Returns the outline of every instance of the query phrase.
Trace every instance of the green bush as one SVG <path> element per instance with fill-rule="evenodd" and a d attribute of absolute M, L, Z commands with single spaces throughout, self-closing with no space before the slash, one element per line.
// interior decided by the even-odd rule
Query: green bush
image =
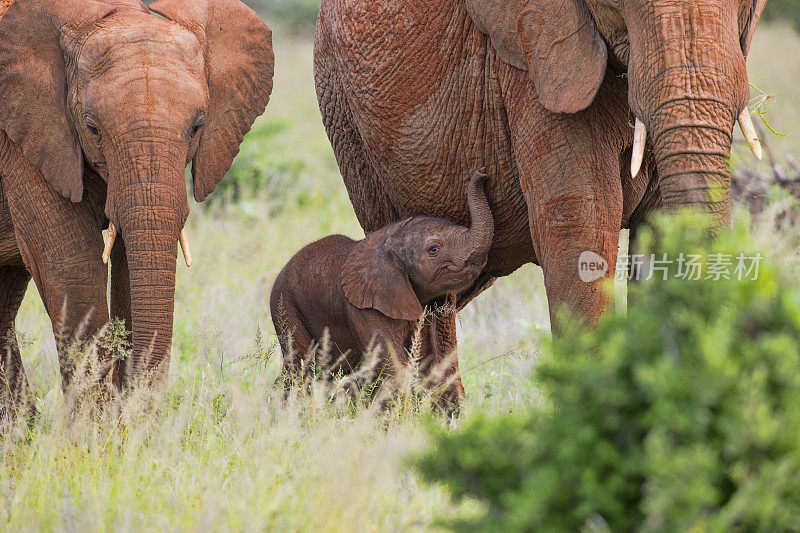
<path fill-rule="evenodd" d="M 279 137 L 289 129 L 290 125 L 287 120 L 264 117 L 257 120 L 243 142 L 239 153 L 225 177 L 217 186 L 204 205 L 213 206 L 222 203 L 233 203 L 267 194 L 274 201 L 276 209 L 284 201 L 298 184 L 300 174 L 305 170 L 305 163 L 301 160 L 288 157 L 278 141 Z"/>
<path fill-rule="evenodd" d="M 468 497 L 482 502 L 485 512 L 459 525 L 462 529 L 490 531 L 731 531 L 800 531 L 800 291 L 782 279 L 778 270 L 762 261 L 757 281 L 719 280 L 684 281 L 670 276 L 667 281 L 644 282 L 632 291 L 633 303 L 626 314 L 610 314 L 594 333 L 573 333 L 553 343 L 553 358 L 541 364 L 535 378 L 548 394 L 549 407 L 501 417 L 475 416 L 456 432 L 432 428 L 432 449 L 414 462 L 425 479 L 447 485 L 456 499 Z M 662 225 L 663 250 L 670 254 L 754 252 L 746 230 L 738 229 L 708 246 L 698 222 L 682 219 Z"/>
<path fill-rule="evenodd" d="M 800 0 L 769 0 L 764 15 L 764 19 L 777 21 L 782 20 L 787 21 L 800 31 Z"/>
<path fill-rule="evenodd" d="M 244 2 L 256 11 L 269 23 L 273 21 L 280 21 L 290 29 L 294 31 L 313 35 L 313 30 L 315 26 L 319 8 L 320 0 L 244 0 Z"/>

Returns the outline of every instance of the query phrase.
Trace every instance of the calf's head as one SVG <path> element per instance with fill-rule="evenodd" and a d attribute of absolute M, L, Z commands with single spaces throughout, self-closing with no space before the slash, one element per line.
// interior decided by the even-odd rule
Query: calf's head
<path fill-rule="evenodd" d="M 422 313 L 424 305 L 441 296 L 466 290 L 474 283 L 485 265 L 493 236 L 493 221 L 484 189 L 487 176 L 478 171 L 470 180 L 467 193 L 472 227 L 468 228 L 446 220 L 428 217 L 411 217 L 370 234 L 353 249 L 345 263 L 342 282 L 346 297 L 355 307 L 376 309 L 388 317 L 403 320 L 418 320 Z"/>

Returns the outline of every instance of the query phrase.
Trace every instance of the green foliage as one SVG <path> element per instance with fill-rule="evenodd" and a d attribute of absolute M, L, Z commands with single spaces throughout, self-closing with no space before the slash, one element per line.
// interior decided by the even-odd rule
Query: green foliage
<path fill-rule="evenodd" d="M 483 503 L 487 511 L 460 527 L 488 531 L 576 531 L 580 530 L 643 531 L 771 531 L 800 530 L 800 289 L 782 280 L 779 271 L 762 261 L 757 280 L 686 281 L 674 278 L 648 282 L 633 290 L 633 303 L 627 314 L 610 314 L 593 334 L 574 331 L 553 344 L 553 358 L 541 364 L 535 376 L 549 395 L 550 407 L 497 418 L 477 416 L 456 433 L 432 429 L 433 449 L 416 462 L 424 478 L 446 484 L 455 498 L 471 497 Z M 747 231 L 740 228 L 709 245 L 697 220 L 680 219 L 662 223 L 662 250 L 677 258 L 680 253 L 754 253 Z"/>
<path fill-rule="evenodd" d="M 256 122 L 243 143 L 239 155 L 235 158 L 231 168 L 225 177 L 205 203 L 206 206 L 222 203 L 234 203 L 267 193 L 275 208 L 284 203 L 300 179 L 300 175 L 305 169 L 305 161 L 294 159 L 280 148 L 280 139 L 291 126 L 287 120 L 264 117 Z"/>
<path fill-rule="evenodd" d="M 788 22 L 793 25 L 796 29 L 800 30 L 800 0 L 769 0 L 764 15 L 764 20 L 783 20 Z"/>
<path fill-rule="evenodd" d="M 281 22 L 287 26 L 291 30 L 308 34 L 313 34 L 319 8 L 319 0 L 245 0 L 245 3 L 259 13 L 268 23 L 276 20 Z"/>

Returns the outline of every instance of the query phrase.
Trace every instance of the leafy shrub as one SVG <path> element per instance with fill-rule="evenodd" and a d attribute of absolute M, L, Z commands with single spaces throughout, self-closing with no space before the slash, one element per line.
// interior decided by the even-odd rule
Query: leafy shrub
<path fill-rule="evenodd" d="M 455 498 L 471 497 L 483 503 L 486 512 L 460 525 L 465 529 L 492 531 L 577 531 L 581 530 L 642 531 L 771 531 L 800 530 L 800 291 L 782 279 L 779 272 L 762 260 L 757 281 L 719 280 L 683 281 L 672 276 L 631 289 L 633 298 L 627 314 L 609 314 L 594 333 L 573 333 L 553 343 L 553 358 L 541 364 L 535 377 L 549 394 L 550 407 L 496 418 L 477 415 L 455 433 L 433 428 L 433 449 L 415 461 L 425 479 L 446 484 Z M 739 228 L 708 246 L 698 221 L 680 220 L 662 223 L 663 250 L 670 254 L 754 252 L 745 229 Z"/>
<path fill-rule="evenodd" d="M 764 15 L 764 20 L 783 20 L 788 22 L 800 31 L 800 0 L 769 0 Z"/>
<path fill-rule="evenodd" d="M 320 0 L 244 0 L 246 4 L 259 13 L 268 23 L 276 20 L 281 22 L 293 31 L 312 34 L 315 26 L 319 8 Z"/>
<path fill-rule="evenodd" d="M 289 123 L 285 120 L 264 117 L 256 121 L 252 129 L 247 135 L 231 168 L 204 205 L 210 206 L 222 203 L 231 203 L 253 198 L 266 193 L 278 207 L 286 198 L 299 180 L 299 176 L 305 168 L 303 160 L 288 158 L 281 149 L 278 137 L 289 129 Z"/>

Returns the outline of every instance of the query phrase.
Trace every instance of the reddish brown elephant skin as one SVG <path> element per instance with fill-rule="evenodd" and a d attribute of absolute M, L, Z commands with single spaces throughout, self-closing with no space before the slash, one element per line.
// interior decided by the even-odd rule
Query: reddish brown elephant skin
<path fill-rule="evenodd" d="M 113 371 L 115 384 L 121 388 L 141 377 L 161 382 L 168 366 L 172 332 L 177 241 L 189 213 L 184 173 L 187 162 L 193 162 L 194 198 L 203 200 L 227 171 L 245 133 L 267 104 L 272 86 L 273 62 L 270 31 L 250 9 L 237 0 L 159 0 L 149 7 L 163 17 L 152 14 L 139 0 L 1 1 L 0 17 L 0 176 L 2 183 L 0 214 L 0 334 L 3 338 L 0 372 L 7 378 L 12 400 L 25 383 L 20 357 L 13 341 L 14 321 L 28 281 L 33 278 L 56 330 L 65 386 L 71 381 L 63 351 L 74 342 L 85 342 L 113 317 L 123 318 L 132 333 L 132 357 Z M 108 274 L 101 258 L 103 247 L 101 232 L 111 221 L 119 233 L 112 252 L 111 309 L 106 295 Z"/>
<path fill-rule="evenodd" d="M 727 157 L 730 153 L 733 125 L 749 96 L 744 58 L 766 0 L 408 0 L 322 0 L 315 42 L 315 80 L 323 120 L 359 221 L 367 232 L 409 215 L 428 215 L 463 222 L 468 214 L 460 201 L 464 184 L 452 179 L 470 167 L 483 165 L 494 178 L 488 192 L 497 230 L 485 272 L 471 296 L 486 285 L 486 277 L 505 275 L 530 262 L 542 265 L 552 317 L 564 305 L 594 323 L 609 303 L 601 281 L 583 284 L 578 277 L 578 257 L 582 251 L 593 250 L 609 262 L 608 278 L 614 275 L 620 228 L 636 229 L 654 208 L 692 206 L 712 214 L 724 226 L 729 217 Z M 645 163 L 637 178 L 630 177 L 633 116 L 639 116 L 649 133 Z M 722 190 L 716 197 L 707 195 L 714 186 Z M 452 328 L 441 334 L 455 338 Z"/>
<path fill-rule="evenodd" d="M 477 172 L 471 179 L 467 195 L 472 228 L 467 228 L 446 220 L 428 217 L 412 217 L 370 233 L 361 242 L 339 235 L 333 235 L 306 246 L 292 258 L 276 278 L 270 300 L 272 319 L 279 337 L 284 358 L 284 375 L 289 379 L 298 375 L 304 360 L 308 369 L 313 348 L 323 344 L 326 329 L 335 361 L 341 353 L 346 356 L 337 367 L 328 370 L 349 373 L 362 363 L 363 355 L 371 348 L 377 348 L 389 375 L 393 373 L 392 362 L 406 365 L 416 323 L 423 315 L 423 308 L 450 294 L 458 293 L 472 286 L 484 267 L 493 232 L 493 222 L 483 187 L 487 176 Z M 435 336 L 422 337 L 420 358 L 424 372 L 441 363 L 445 383 L 435 383 L 446 403 L 456 406 L 465 393 L 458 372 L 457 361 L 442 360 L 446 355 Z M 434 314 L 425 318 L 430 332 L 438 317 Z"/>

